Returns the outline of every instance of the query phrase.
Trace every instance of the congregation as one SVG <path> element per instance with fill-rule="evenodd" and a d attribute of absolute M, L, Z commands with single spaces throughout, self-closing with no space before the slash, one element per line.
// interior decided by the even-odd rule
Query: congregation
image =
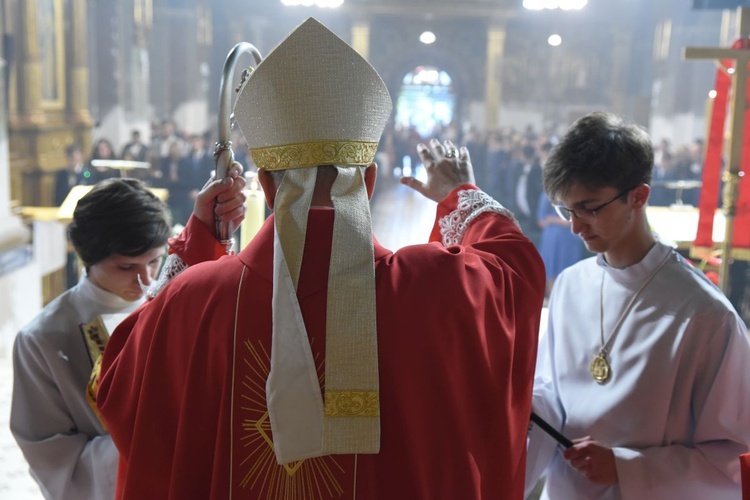
<path fill-rule="evenodd" d="M 446 126 L 438 126 L 434 136 L 466 145 L 472 154 L 477 182 L 492 196 L 514 212 L 525 234 L 536 246 L 544 260 L 547 278 L 547 297 L 557 276 L 566 268 L 591 255 L 578 237 L 570 231 L 570 223 L 557 215 L 542 186 L 542 171 L 551 149 L 565 130 L 562 125 L 552 125 L 540 128 L 530 125 L 521 130 L 510 125 L 486 132 L 474 126 L 460 127 L 454 123 Z M 674 147 L 669 139 L 663 138 L 654 144 L 654 171 L 649 206 L 662 207 L 698 207 L 704 152 L 704 140 L 699 137 Z M 386 170 L 393 179 L 419 163 L 414 147 L 425 140 L 414 127 L 402 127 L 397 125 L 386 129 L 380 144 L 379 167 Z M 743 261 L 738 261 L 731 276 L 738 282 L 730 299 L 739 311 L 743 311 L 744 290 L 747 268 Z M 689 257 L 686 250 L 684 256 Z"/>
<path fill-rule="evenodd" d="M 564 128 L 555 124 L 538 129 L 530 124 L 521 130 L 508 125 L 487 132 L 472 125 L 462 127 L 454 122 L 447 125 L 438 125 L 432 136 L 467 145 L 473 156 L 477 181 L 492 196 L 514 212 L 524 232 L 538 249 L 545 263 L 548 295 L 557 276 L 566 268 L 591 255 L 577 236 L 570 231 L 570 223 L 558 217 L 542 186 L 542 170 L 547 157 Z M 168 204 L 174 223 L 183 226 L 187 223 L 196 196 L 213 167 L 213 150 L 215 139 L 210 132 L 190 133 L 182 129 L 170 118 L 152 124 L 149 142 L 145 140 L 140 130 L 134 129 L 129 140 L 120 149 L 120 154 L 109 139 L 102 137 L 95 141 L 88 158 L 84 157 L 80 147 L 72 143 L 67 150 L 68 167 L 57 173 L 55 184 L 55 204 L 60 205 L 75 184 L 93 185 L 106 178 L 122 176 L 121 167 L 93 166 L 92 160 L 121 160 L 146 163 L 149 167 L 128 169 L 127 176 L 137 178 L 149 186 L 167 189 L 169 193 Z M 704 147 L 702 137 L 675 147 L 664 137 L 654 145 L 654 176 L 649 206 L 698 206 Z M 379 164 L 381 182 L 387 184 L 421 166 L 415 145 L 426 141 L 414 127 L 390 123 L 385 129 L 376 158 Z M 234 130 L 232 137 L 235 158 L 250 170 L 254 168 L 243 136 Z M 745 295 L 737 292 L 732 299 L 739 311 Z M 744 278 L 747 268 L 740 263 L 735 271 L 737 277 Z"/>
<path fill-rule="evenodd" d="M 140 130 L 133 130 L 129 141 L 123 145 L 118 155 L 117 149 L 109 139 L 102 137 L 94 141 L 91 152 L 86 159 L 83 154 L 81 147 L 75 144 L 69 145 L 66 151 L 67 167 L 57 173 L 55 181 L 55 204 L 60 205 L 72 187 L 78 184 L 91 185 L 108 178 L 125 176 L 139 179 L 149 186 L 169 190 L 168 204 L 174 223 L 184 226 L 191 212 L 196 196 L 214 168 L 213 157 L 214 140 L 210 132 L 200 133 L 189 133 L 179 129 L 173 120 L 164 120 L 152 126 L 150 142 L 145 140 Z M 235 158 L 243 164 L 247 163 L 247 148 L 243 147 L 244 139 L 240 134 L 233 134 Z"/>

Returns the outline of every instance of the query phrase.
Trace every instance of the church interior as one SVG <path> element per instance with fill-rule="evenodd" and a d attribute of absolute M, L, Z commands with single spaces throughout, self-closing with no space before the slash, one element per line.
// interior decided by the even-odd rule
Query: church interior
<path fill-rule="evenodd" d="M 213 169 L 213 146 L 218 136 L 222 71 L 228 53 L 237 42 L 250 42 L 265 56 L 291 29 L 313 15 L 365 57 L 383 78 L 395 107 L 377 152 L 378 182 L 372 205 L 374 235 L 391 250 L 428 240 L 437 205 L 398 183 L 401 175 L 424 176 L 415 145 L 433 138 L 448 139 L 469 148 L 478 186 L 504 205 L 529 215 L 528 235 L 536 244 L 542 233 L 534 217 L 541 212 L 542 185 L 526 186 L 520 201 L 517 169 L 527 156 L 539 162 L 574 120 L 591 111 L 609 111 L 626 117 L 646 129 L 654 141 L 655 163 L 649 218 L 661 239 L 672 243 L 724 290 L 746 323 L 750 322 L 749 226 L 745 226 L 750 197 L 747 175 L 735 189 L 739 203 L 717 189 L 707 234 L 698 237 L 705 180 L 704 164 L 716 94 L 717 73 L 728 64 L 710 57 L 686 57 L 687 47 L 730 48 L 735 40 L 750 35 L 750 6 L 741 0 L 461 0 L 12 0 L 0 1 L 0 305 L 0 498 L 42 499 L 7 429 L 12 381 L 11 352 L 17 330 L 79 279 L 79 266 L 65 235 L 77 199 L 99 180 L 109 177 L 136 177 L 152 187 L 169 204 L 175 224 L 184 226 L 192 208 L 191 194 L 202 187 Z M 231 130 L 234 152 L 251 180 L 247 220 L 237 244 L 244 245 L 268 213 L 254 178 L 254 166 L 240 131 Z M 716 185 L 743 127 L 722 128 L 725 159 L 714 174 Z M 239 86 L 241 69 L 256 65 L 249 57 L 240 59 L 231 87 Z M 571 243 L 581 259 L 590 255 L 577 239 Z M 737 224 L 725 208 L 737 204 Z"/>

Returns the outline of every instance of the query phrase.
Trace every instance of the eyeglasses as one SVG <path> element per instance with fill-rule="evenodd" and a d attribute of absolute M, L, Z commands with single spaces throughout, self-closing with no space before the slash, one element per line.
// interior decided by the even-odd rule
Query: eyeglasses
<path fill-rule="evenodd" d="M 572 221 L 573 217 L 580 219 L 593 219 L 601 209 L 609 205 L 637 187 L 637 185 L 622 191 L 608 201 L 594 208 L 583 208 L 573 209 L 565 207 L 561 205 L 553 205 L 556 212 L 561 218 L 569 222 Z"/>

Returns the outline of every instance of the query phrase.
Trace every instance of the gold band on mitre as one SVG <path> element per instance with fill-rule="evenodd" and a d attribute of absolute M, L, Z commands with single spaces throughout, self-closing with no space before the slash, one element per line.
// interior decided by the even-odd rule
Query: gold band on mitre
<path fill-rule="evenodd" d="M 322 140 L 267 147 L 259 147 L 249 149 L 256 167 L 269 171 L 274 171 L 316 167 L 320 165 L 334 165 L 365 166 L 371 164 L 377 151 L 378 142 L 344 140 L 340 141 Z"/>

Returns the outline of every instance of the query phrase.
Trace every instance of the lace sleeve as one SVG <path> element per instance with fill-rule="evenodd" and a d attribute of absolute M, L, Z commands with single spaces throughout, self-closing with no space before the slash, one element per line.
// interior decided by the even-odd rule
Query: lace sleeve
<path fill-rule="evenodd" d="M 490 196 L 479 190 L 462 190 L 458 192 L 458 203 L 456 209 L 439 220 L 440 231 L 442 236 L 442 241 L 444 246 L 448 246 L 461 244 L 465 233 L 470 223 L 479 215 L 486 212 L 494 212 L 510 218 L 516 226 L 520 227 L 517 221 L 511 212 Z"/>
<path fill-rule="evenodd" d="M 146 294 L 149 299 L 153 298 L 171 281 L 178 275 L 189 267 L 176 253 L 173 253 L 168 256 L 160 273 L 158 279 L 149 286 Z"/>

